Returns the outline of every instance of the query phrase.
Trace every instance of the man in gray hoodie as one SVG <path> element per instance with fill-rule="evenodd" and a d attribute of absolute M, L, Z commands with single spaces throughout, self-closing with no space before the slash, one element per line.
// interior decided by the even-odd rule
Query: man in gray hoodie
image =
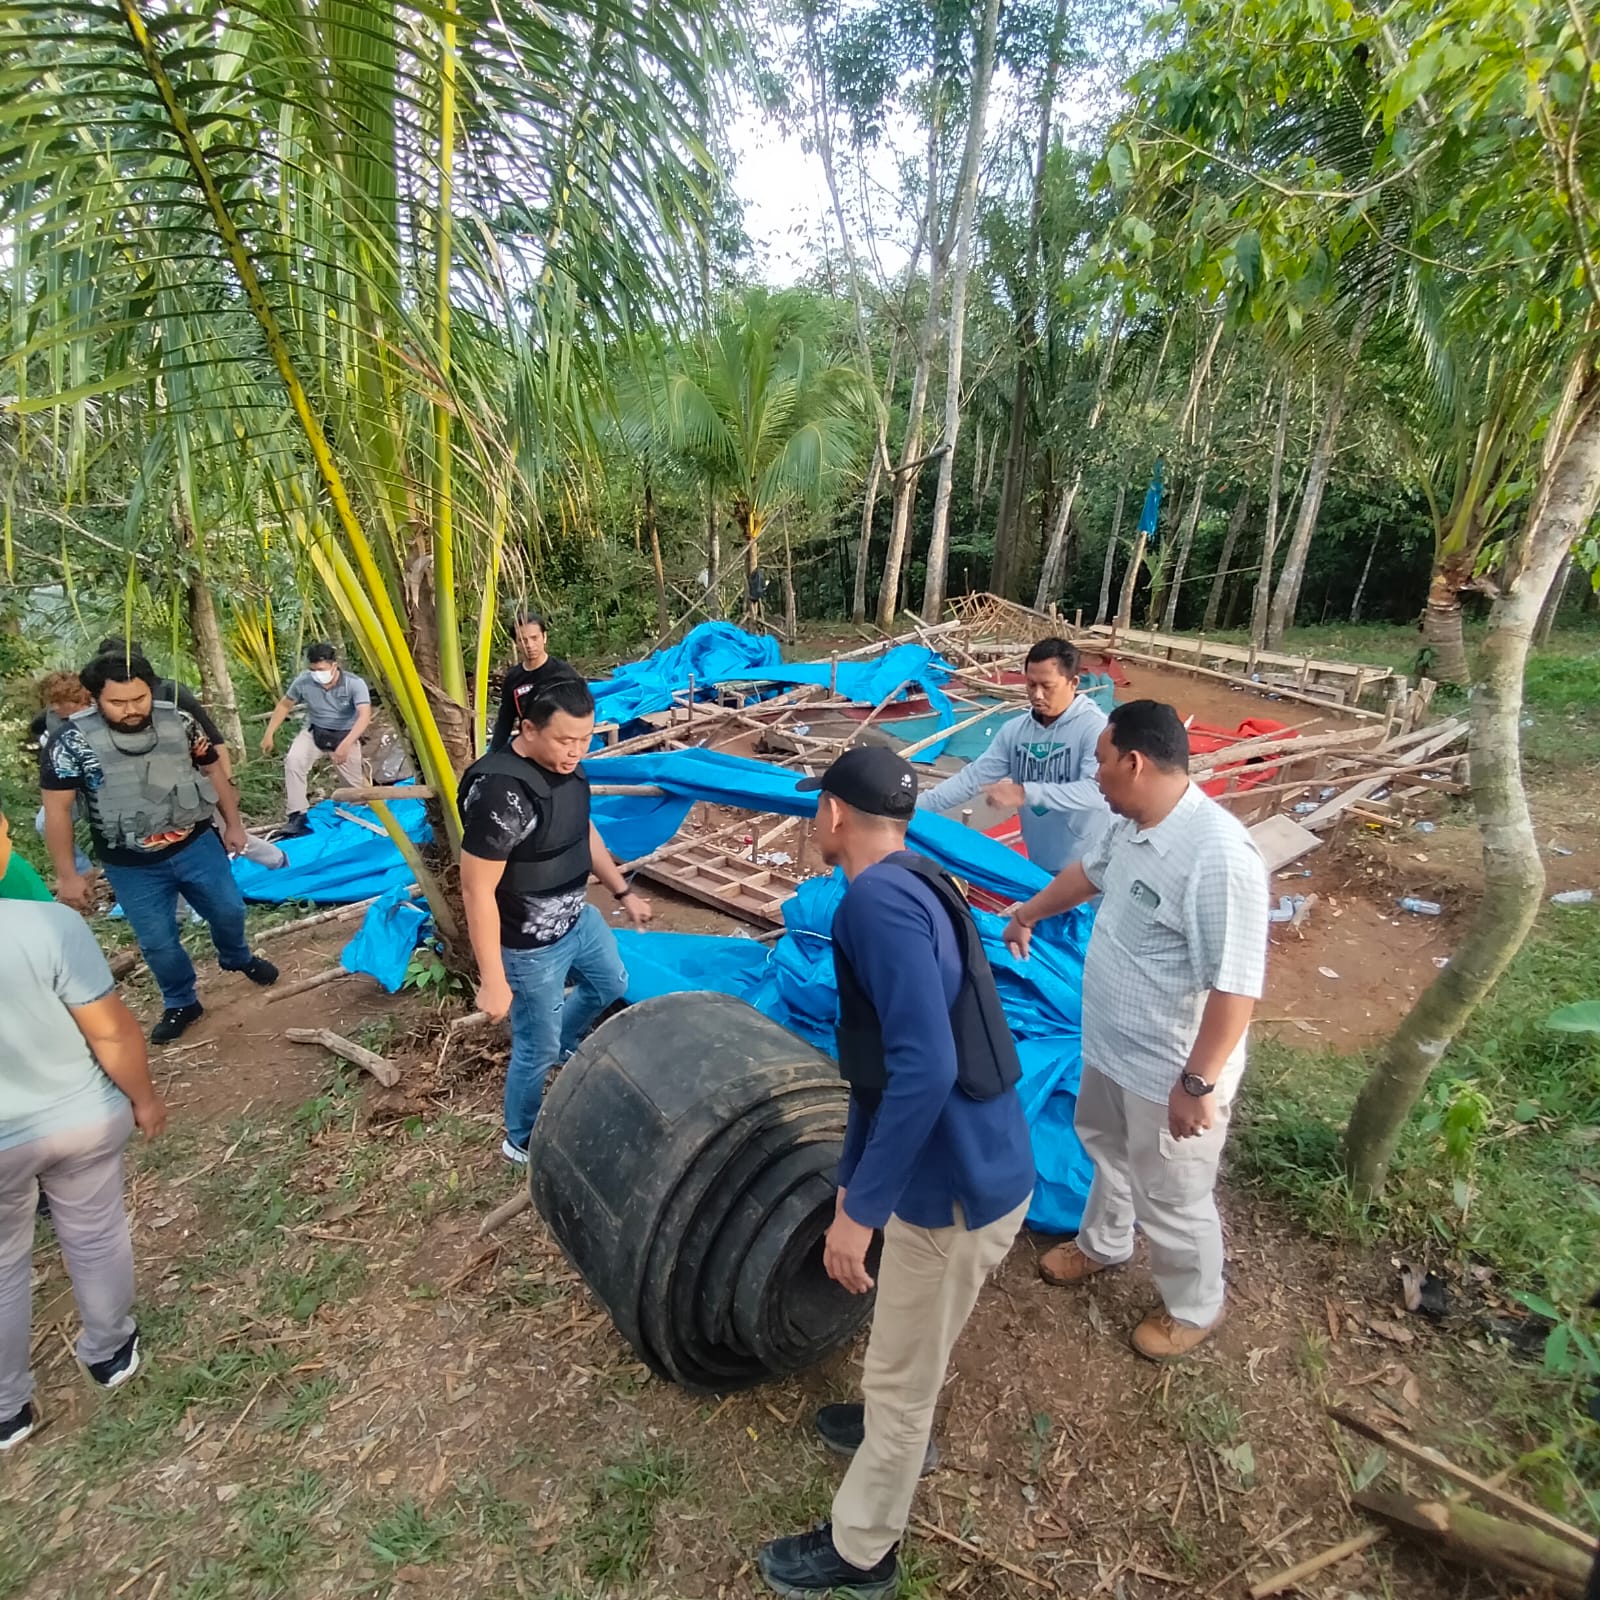
<path fill-rule="evenodd" d="M 1046 638 L 1035 644 L 1026 657 L 1025 676 L 1031 711 L 1006 722 L 989 748 L 963 770 L 918 797 L 917 809 L 947 811 L 966 803 L 982 791 L 1000 812 L 1018 811 L 1029 860 L 1055 874 L 1079 859 L 1112 819 L 1095 779 L 1098 766 L 1095 750 L 1108 716 L 1090 700 L 1077 696 L 1079 661 L 1077 649 L 1061 638 Z"/>

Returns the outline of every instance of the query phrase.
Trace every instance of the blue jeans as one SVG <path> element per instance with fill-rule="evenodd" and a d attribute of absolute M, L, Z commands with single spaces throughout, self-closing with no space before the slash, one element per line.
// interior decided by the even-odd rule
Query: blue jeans
<path fill-rule="evenodd" d="M 551 1068 L 568 1057 L 599 1014 L 625 994 L 628 979 L 614 935 L 597 908 L 589 904 L 570 931 L 553 945 L 527 950 L 503 949 L 504 972 L 514 997 L 510 1013 L 512 1043 L 504 1097 L 506 1136 L 517 1147 L 526 1147 L 541 1104 L 544 1082 Z M 565 991 L 569 974 L 576 980 L 570 994 Z"/>
<path fill-rule="evenodd" d="M 208 827 L 200 837 L 166 859 L 138 866 L 104 866 L 105 874 L 139 943 L 140 949 L 160 988 L 165 1008 L 181 1008 L 197 1001 L 195 968 L 180 941 L 175 907 L 180 894 L 207 923 L 223 970 L 245 970 L 254 959 L 246 941 L 244 901 L 232 874 L 226 850 L 214 828 Z"/>
<path fill-rule="evenodd" d="M 75 871 L 81 876 L 87 875 L 92 869 L 92 861 L 75 842 L 74 849 Z M 45 809 L 41 806 L 37 812 L 35 820 L 35 832 L 43 839 L 45 832 Z"/>

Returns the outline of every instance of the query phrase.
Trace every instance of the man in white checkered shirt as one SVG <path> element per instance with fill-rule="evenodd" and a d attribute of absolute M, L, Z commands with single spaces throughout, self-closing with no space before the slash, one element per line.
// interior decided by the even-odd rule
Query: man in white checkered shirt
<path fill-rule="evenodd" d="M 1125 1263 L 1133 1254 L 1135 1221 L 1149 1241 L 1152 1272 L 1165 1305 L 1137 1326 L 1131 1338 L 1137 1352 L 1157 1362 L 1185 1357 L 1220 1325 L 1225 1311 L 1222 1232 L 1213 1192 L 1233 1099 L 1245 1066 L 1246 1029 L 1263 987 L 1268 918 L 1268 879 L 1263 861 L 1243 825 L 1188 780 L 1188 734 L 1173 707 L 1149 700 L 1118 705 L 1100 739 L 1098 782 L 1117 819 L 1089 852 L 1016 910 L 1004 936 L 1016 954 L 1025 956 L 1034 924 L 1102 894 L 1085 963 L 1083 985 L 1083 1068 L 1074 1126 L 1096 1169 L 1079 1234 L 1041 1257 L 1041 1276 L 1064 1287 Z"/>

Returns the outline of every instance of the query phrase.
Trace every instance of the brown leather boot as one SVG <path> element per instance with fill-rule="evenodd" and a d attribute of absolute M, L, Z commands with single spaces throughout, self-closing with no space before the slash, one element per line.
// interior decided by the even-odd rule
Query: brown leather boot
<path fill-rule="evenodd" d="M 1104 1271 L 1113 1270 L 1113 1266 L 1096 1261 L 1085 1254 L 1075 1241 L 1067 1241 L 1052 1248 L 1038 1259 L 1039 1276 L 1045 1281 L 1058 1287 L 1073 1287 Z"/>
<path fill-rule="evenodd" d="M 1159 1363 L 1181 1360 L 1205 1342 L 1222 1324 L 1226 1316 L 1225 1308 L 1208 1326 L 1199 1327 L 1179 1322 L 1164 1310 L 1153 1311 L 1133 1331 L 1130 1342 L 1137 1353 L 1149 1360 Z"/>

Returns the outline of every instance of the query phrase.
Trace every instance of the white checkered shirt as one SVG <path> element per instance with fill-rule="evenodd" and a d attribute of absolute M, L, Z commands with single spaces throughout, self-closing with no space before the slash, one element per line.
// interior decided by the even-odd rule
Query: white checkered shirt
<path fill-rule="evenodd" d="M 1086 957 L 1083 982 L 1082 1050 L 1085 1063 L 1139 1096 L 1164 1104 L 1188 1061 L 1210 990 L 1258 998 L 1263 992 L 1270 888 L 1264 862 L 1242 823 L 1193 785 L 1158 825 L 1143 831 L 1130 819 L 1118 817 L 1081 860 L 1085 872 L 1103 894 Z M 1217 1094 L 1231 1100 L 1246 1062 L 1243 1038 L 1219 1078 Z"/>

